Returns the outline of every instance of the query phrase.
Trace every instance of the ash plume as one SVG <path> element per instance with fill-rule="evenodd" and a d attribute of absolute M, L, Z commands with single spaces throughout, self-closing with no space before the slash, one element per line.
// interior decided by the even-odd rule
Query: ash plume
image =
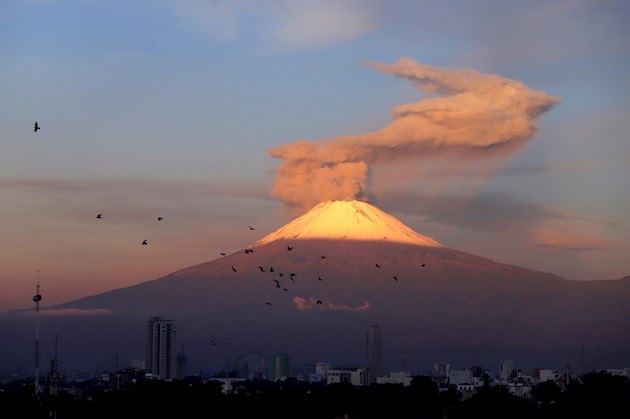
<path fill-rule="evenodd" d="M 277 169 L 277 177 L 270 195 L 299 210 L 305 210 L 325 200 L 369 200 L 368 186 L 380 182 L 389 183 L 423 177 L 423 167 L 441 161 L 449 164 L 448 177 L 459 176 L 474 165 L 495 168 L 520 149 L 535 136 L 538 128 L 535 118 L 561 102 L 560 98 L 530 88 L 521 82 L 468 69 L 436 67 L 419 63 L 404 57 L 392 64 L 369 62 L 368 66 L 378 71 L 408 80 L 416 87 L 436 96 L 396 107 L 392 113 L 393 121 L 377 131 L 336 137 L 317 141 L 303 140 L 269 149 L 269 155 L 284 160 Z M 378 169 L 388 165 L 404 164 L 405 170 L 394 170 L 380 177 Z"/>

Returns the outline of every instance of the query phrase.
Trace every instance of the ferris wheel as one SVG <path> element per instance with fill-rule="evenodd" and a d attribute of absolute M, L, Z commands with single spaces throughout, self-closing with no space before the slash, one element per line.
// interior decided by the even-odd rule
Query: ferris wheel
<path fill-rule="evenodd" d="M 269 358 L 260 352 L 256 351 L 243 353 L 236 361 L 235 368 L 240 378 L 246 378 L 252 380 L 259 380 L 268 378 L 269 368 Z"/>

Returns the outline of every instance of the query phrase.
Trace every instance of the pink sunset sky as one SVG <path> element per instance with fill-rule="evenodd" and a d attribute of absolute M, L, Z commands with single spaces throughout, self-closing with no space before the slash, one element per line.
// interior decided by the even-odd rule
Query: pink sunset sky
<path fill-rule="evenodd" d="M 625 24 L 630 17 L 630 7 L 623 2 L 482 0 L 478 2 L 346 1 L 194 1 L 130 3 L 121 0 L 88 2 L 8 0 L 0 12 L 0 76 L 4 82 L 2 92 L 0 174 L 0 311 L 29 307 L 39 279 L 45 306 L 144 282 L 242 249 L 286 224 L 324 199 L 366 199 L 417 231 L 455 249 L 576 280 L 618 279 L 630 274 L 630 147 L 629 46 Z"/>

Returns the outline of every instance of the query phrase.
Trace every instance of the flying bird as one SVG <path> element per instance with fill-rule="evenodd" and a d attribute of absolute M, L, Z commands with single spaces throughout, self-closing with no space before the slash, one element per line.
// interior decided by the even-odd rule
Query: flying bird
<path fill-rule="evenodd" d="M 213 346 L 217 344 L 215 343 L 214 339 L 211 340 L 211 345 L 213 345 Z"/>
<path fill-rule="evenodd" d="M 271 303 L 269 302 L 265 303 L 268 305 L 271 305 Z"/>
<path fill-rule="evenodd" d="M 321 259 L 325 259 L 327 257 L 323 255 L 319 257 L 323 258 Z"/>
<path fill-rule="evenodd" d="M 272 265 L 269 269 L 270 272 L 274 272 L 274 269 Z"/>
<path fill-rule="evenodd" d="M 290 251 L 293 249 L 293 246 L 287 246 L 287 250 Z"/>
<path fill-rule="evenodd" d="M 321 300 L 317 300 L 316 304 L 322 304 L 322 301 Z"/>
<path fill-rule="evenodd" d="M 157 217 L 158 222 L 159 221 L 162 221 L 163 219 L 163 217 Z"/>
<path fill-rule="evenodd" d="M 231 269 L 235 272 L 237 272 L 237 270 L 232 264 Z"/>
<path fill-rule="evenodd" d="M 149 244 L 148 243 L 146 239 L 140 244 L 145 245 Z"/>
<path fill-rule="evenodd" d="M 34 132 L 36 132 L 40 129 L 42 128 L 39 126 L 37 121 L 35 121 L 34 126 Z"/>
<path fill-rule="evenodd" d="M 258 269 L 262 272 L 266 272 L 262 266 L 259 266 Z"/>
<path fill-rule="evenodd" d="M 379 268 L 382 266 L 377 263 L 375 263 L 375 267 Z"/>
<path fill-rule="evenodd" d="M 393 279 L 396 281 L 398 281 L 398 277 L 397 276 L 393 276 Z"/>
<path fill-rule="evenodd" d="M 250 231 L 251 230 L 255 230 L 255 228 L 251 226 L 249 226 Z"/>
<path fill-rule="evenodd" d="M 318 277 L 318 280 L 321 281 L 322 281 L 322 279 L 319 275 Z"/>
<path fill-rule="evenodd" d="M 225 256 L 226 254 L 227 253 L 221 252 L 220 251 L 220 255 Z"/>
<path fill-rule="evenodd" d="M 245 249 L 245 253 L 248 254 L 246 253 L 251 253 L 255 252 L 251 249 Z"/>
<path fill-rule="evenodd" d="M 102 214 L 98 214 L 96 217 L 96 218 L 101 219 L 102 218 Z"/>
<path fill-rule="evenodd" d="M 276 287 L 279 288 L 280 288 L 280 284 L 279 281 L 274 279 L 275 284 L 276 282 Z"/>

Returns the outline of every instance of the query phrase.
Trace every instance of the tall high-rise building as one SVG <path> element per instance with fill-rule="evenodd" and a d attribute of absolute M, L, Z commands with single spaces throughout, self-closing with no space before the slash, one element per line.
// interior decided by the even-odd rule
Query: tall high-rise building
<path fill-rule="evenodd" d="M 376 382 L 376 378 L 381 375 L 382 361 L 382 329 L 377 325 L 373 325 L 369 327 L 366 337 L 367 365 L 367 379 L 368 383 Z"/>
<path fill-rule="evenodd" d="M 148 321 L 148 337 L 147 360 L 147 371 L 159 379 L 174 379 L 178 378 L 177 371 L 176 327 L 174 320 L 166 320 L 162 317 L 158 316 L 151 316 Z"/>
<path fill-rule="evenodd" d="M 512 367 L 513 363 L 512 359 L 501 359 L 499 374 L 499 379 L 505 381 L 509 379 L 510 379 L 513 369 Z"/>
<path fill-rule="evenodd" d="M 273 381 L 279 380 L 283 378 L 289 377 L 290 373 L 290 359 L 288 353 L 280 353 L 278 354 L 272 354 L 269 358 L 269 379 Z"/>

